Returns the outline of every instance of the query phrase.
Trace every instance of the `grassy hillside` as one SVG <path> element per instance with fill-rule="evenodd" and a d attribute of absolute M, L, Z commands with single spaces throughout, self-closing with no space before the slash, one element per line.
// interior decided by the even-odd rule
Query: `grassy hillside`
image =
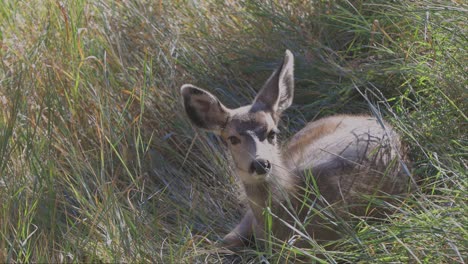
<path fill-rule="evenodd" d="M 423 1 L 336 0 L 292 1 L 273 0 L 263 1 L 138 1 L 82 0 L 66 1 L 36 0 L 24 1 L 0 0 L 0 262 L 127 262 L 200 263 L 209 262 L 282 263 L 293 255 L 315 254 L 316 250 L 285 248 L 268 252 L 249 251 L 237 256 L 216 247 L 216 242 L 238 222 L 244 208 L 238 198 L 241 191 L 227 161 L 227 157 L 215 136 L 193 128 L 183 113 L 178 92 L 181 84 L 190 83 L 209 89 L 232 108 L 248 102 L 276 66 L 287 48 L 295 54 L 296 93 L 293 107 L 288 110 L 282 124 L 282 137 L 286 139 L 310 120 L 336 113 L 370 113 L 383 116 L 401 132 L 408 147 L 414 176 L 422 179 L 420 189 L 408 198 L 396 213 L 383 222 L 370 223 L 362 221 L 349 237 L 343 238 L 337 251 L 322 251 L 323 262 L 343 261 L 367 263 L 465 263 L 468 254 L 467 147 L 467 4 L 459 0 Z"/>

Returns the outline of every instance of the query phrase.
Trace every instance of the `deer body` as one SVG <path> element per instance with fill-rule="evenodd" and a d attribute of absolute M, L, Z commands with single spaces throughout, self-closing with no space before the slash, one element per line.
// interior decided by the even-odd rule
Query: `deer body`
<path fill-rule="evenodd" d="M 368 116 L 339 115 L 325 118 L 310 123 L 291 138 L 289 142 L 282 149 L 276 141 L 277 127 L 281 113 L 292 103 L 293 91 L 293 55 L 287 50 L 283 63 L 272 75 L 251 104 L 237 109 L 228 109 L 214 96 L 206 91 L 191 85 L 184 85 L 181 89 L 185 109 L 191 121 L 199 127 L 217 133 L 227 145 L 231 153 L 238 177 L 242 180 L 248 200 L 248 210 L 238 225 L 224 237 L 223 241 L 226 247 L 240 247 L 255 234 L 256 239 L 264 237 L 265 210 L 271 212 L 271 228 L 276 238 L 286 241 L 294 234 L 299 234 L 304 240 L 313 239 L 320 241 L 334 240 L 341 235 L 322 215 L 332 211 L 335 216 L 346 218 L 349 214 L 362 215 L 369 214 L 369 196 L 380 197 L 403 193 L 408 185 L 408 177 L 401 172 L 400 159 L 405 156 L 398 136 L 391 126 L 385 123 L 379 123 L 375 118 Z"/>

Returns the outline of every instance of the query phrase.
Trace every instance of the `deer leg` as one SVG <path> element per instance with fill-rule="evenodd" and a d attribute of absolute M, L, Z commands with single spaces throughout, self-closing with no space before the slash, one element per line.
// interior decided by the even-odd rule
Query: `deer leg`
<path fill-rule="evenodd" d="M 257 224 L 253 213 L 250 208 L 245 214 L 239 224 L 230 232 L 224 237 L 222 241 L 223 247 L 232 249 L 235 248 L 241 248 L 247 246 L 252 240 Z"/>

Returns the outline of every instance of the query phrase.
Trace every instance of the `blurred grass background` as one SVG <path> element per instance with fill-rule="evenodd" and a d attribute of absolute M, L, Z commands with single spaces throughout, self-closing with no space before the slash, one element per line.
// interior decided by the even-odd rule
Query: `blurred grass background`
<path fill-rule="evenodd" d="M 414 175 L 423 179 L 420 190 L 412 195 L 398 211 L 384 222 L 370 223 L 360 222 L 353 235 L 340 241 L 340 249 L 321 252 L 325 262 L 398 263 L 464 263 L 467 258 L 468 223 L 467 206 L 467 4 L 463 1 L 296 0 L 236 1 L 203 0 L 147 1 L 76 0 L 72 1 L 33 0 L 27 1 L 0 0 L 0 262 L 123 262 L 202 263 L 206 262 L 283 263 L 292 255 L 310 254 L 307 249 L 287 249 L 264 253 L 251 250 L 236 256 L 217 249 L 215 243 L 237 223 L 243 210 L 239 197 L 241 193 L 223 150 L 215 136 L 193 129 L 183 113 L 178 92 L 181 84 L 190 83 L 209 89 L 231 108 L 249 102 L 289 48 L 295 55 L 296 93 L 294 103 L 282 120 L 282 136 L 285 140 L 310 120 L 336 113 L 371 113 L 383 116 L 398 128 L 408 145 Z"/>

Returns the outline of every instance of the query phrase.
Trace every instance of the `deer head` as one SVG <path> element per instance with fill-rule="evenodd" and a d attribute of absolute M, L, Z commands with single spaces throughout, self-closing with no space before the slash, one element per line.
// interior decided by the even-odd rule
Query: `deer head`
<path fill-rule="evenodd" d="M 182 85 L 181 90 L 185 110 L 192 123 L 198 127 L 218 134 L 228 147 L 233 158 L 238 174 L 244 183 L 249 184 L 263 181 L 282 163 L 277 142 L 278 124 L 282 112 L 292 104 L 294 88 L 293 68 L 294 60 L 292 53 L 287 50 L 283 61 L 277 70 L 273 72 L 251 104 L 234 109 L 227 108 L 213 94 L 189 84 Z"/>

